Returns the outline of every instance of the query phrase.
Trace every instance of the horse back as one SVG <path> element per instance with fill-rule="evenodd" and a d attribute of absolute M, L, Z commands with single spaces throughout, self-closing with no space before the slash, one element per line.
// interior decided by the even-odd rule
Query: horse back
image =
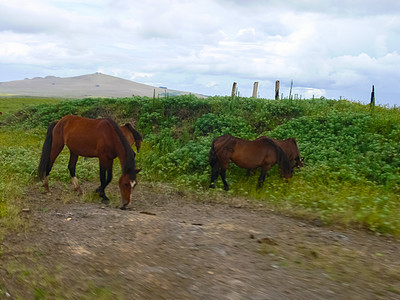
<path fill-rule="evenodd" d="M 287 156 L 289 160 L 293 160 L 300 156 L 299 150 L 296 142 L 295 138 L 290 138 L 283 140 L 279 140 L 270 138 L 277 144 L 275 145 L 277 145 L 284 151 Z"/>
<path fill-rule="evenodd" d="M 242 168 L 250 169 L 258 167 L 264 165 L 273 165 L 276 161 L 277 158 L 276 153 L 276 148 L 275 144 L 271 141 L 265 141 L 268 139 L 267 138 L 254 141 L 250 141 L 242 139 L 238 139 L 234 149 L 234 152 L 232 156 L 232 161 L 237 165 Z"/>
<path fill-rule="evenodd" d="M 71 152 L 75 153 L 81 156 L 92 157 L 106 156 L 115 157 L 116 155 L 115 146 L 118 142 L 117 137 L 114 130 L 107 119 L 92 119 L 71 115 L 69 115 L 62 118 L 57 124 L 55 130 L 61 133 L 64 144 L 69 148 Z"/>
<path fill-rule="evenodd" d="M 129 128 L 125 125 L 123 126 L 121 126 L 120 129 L 123 134 L 127 140 L 129 144 L 129 145 L 133 145 L 135 142 L 135 141 L 134 137 Z"/>

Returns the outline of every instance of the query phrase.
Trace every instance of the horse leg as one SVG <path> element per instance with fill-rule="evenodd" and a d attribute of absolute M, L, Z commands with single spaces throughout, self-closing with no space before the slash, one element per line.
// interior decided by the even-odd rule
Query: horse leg
<path fill-rule="evenodd" d="M 209 187 L 210 188 L 215 188 L 215 181 L 218 177 L 219 175 L 219 171 L 220 167 L 218 162 L 216 163 L 212 166 L 211 177 L 211 181 Z"/>
<path fill-rule="evenodd" d="M 100 187 L 96 190 L 99 194 L 99 195 L 102 199 L 103 204 L 109 204 L 109 198 L 106 196 L 105 191 L 106 186 L 109 184 L 112 178 L 112 174 L 113 158 L 107 159 L 107 157 L 102 157 L 104 158 L 99 158 L 100 170 L 100 183 L 101 183 Z"/>
<path fill-rule="evenodd" d="M 266 174 L 269 168 L 263 168 L 265 167 L 261 168 L 260 175 L 258 181 L 257 188 L 261 188 L 262 187 L 266 177 Z"/>
<path fill-rule="evenodd" d="M 76 154 L 70 151 L 70 157 L 68 167 L 72 180 L 72 182 L 74 186 L 75 191 L 77 191 L 79 195 L 81 195 L 83 194 L 79 184 L 78 181 L 78 180 L 75 174 L 77 161 L 79 156 Z"/>
<path fill-rule="evenodd" d="M 111 181 L 113 176 L 112 175 L 112 165 L 111 168 L 107 170 L 106 175 L 107 173 L 106 181 L 106 183 L 105 188 Z"/>
<path fill-rule="evenodd" d="M 104 185 L 102 188 L 102 184 L 95 190 L 97 191 L 95 192 L 100 193 L 101 188 L 102 189 L 104 190 L 106 187 L 111 181 L 113 177 L 112 172 L 112 164 L 111 167 L 109 169 L 105 169 L 103 175 L 100 167 L 100 181 L 102 177 L 103 176 L 104 176 Z"/>
<path fill-rule="evenodd" d="M 229 186 L 227 182 L 226 181 L 225 176 L 226 178 L 226 169 L 221 169 L 220 171 L 220 175 L 224 185 L 224 190 L 227 191 L 229 190 Z"/>
<path fill-rule="evenodd" d="M 100 167 L 100 180 L 101 184 L 96 190 L 96 192 L 98 192 L 100 197 L 102 198 L 102 202 L 107 205 L 109 204 L 109 199 L 106 195 L 104 190 L 107 184 L 106 175 L 107 169 L 101 166 Z"/>

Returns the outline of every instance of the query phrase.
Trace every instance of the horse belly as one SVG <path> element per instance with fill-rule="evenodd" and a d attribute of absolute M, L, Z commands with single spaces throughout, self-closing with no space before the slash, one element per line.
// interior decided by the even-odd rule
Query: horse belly
<path fill-rule="evenodd" d="M 78 155 L 86 157 L 98 157 L 98 144 L 96 140 L 93 140 L 88 137 L 90 136 L 84 135 L 78 135 L 80 134 L 65 138 L 65 143 L 70 150 L 72 152 Z"/>
<path fill-rule="evenodd" d="M 235 151 L 235 152 L 232 156 L 231 160 L 239 167 L 241 168 L 248 169 L 259 167 L 262 163 L 264 158 L 260 156 L 259 153 L 252 153 L 252 151 L 247 151 L 239 152 L 241 153 Z"/>

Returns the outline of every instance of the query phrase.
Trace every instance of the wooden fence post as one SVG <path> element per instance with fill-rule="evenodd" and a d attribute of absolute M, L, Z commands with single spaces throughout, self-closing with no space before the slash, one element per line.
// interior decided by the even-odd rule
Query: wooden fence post
<path fill-rule="evenodd" d="M 231 95 L 232 99 L 235 97 L 237 88 L 237 83 L 235 82 L 233 82 L 232 91 Z"/>
<path fill-rule="evenodd" d="M 375 104 L 375 96 L 374 85 L 372 85 L 372 90 L 371 94 L 370 107 L 373 108 L 374 108 Z"/>
<path fill-rule="evenodd" d="M 292 92 L 293 84 L 293 80 L 291 80 L 291 83 L 289 95 L 289 100 L 292 100 Z"/>
<path fill-rule="evenodd" d="M 279 100 L 279 96 L 280 82 L 278 79 L 275 83 L 275 100 Z"/>
<path fill-rule="evenodd" d="M 257 98 L 257 94 L 258 86 L 259 82 L 254 82 L 253 87 L 253 92 L 252 96 L 253 98 Z"/>

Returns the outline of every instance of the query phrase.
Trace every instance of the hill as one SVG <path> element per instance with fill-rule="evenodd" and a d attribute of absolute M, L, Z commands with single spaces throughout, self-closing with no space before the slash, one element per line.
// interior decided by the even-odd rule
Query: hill
<path fill-rule="evenodd" d="M 146 85 L 117 77 L 99 73 L 95 73 L 86 75 L 62 78 L 53 76 L 41 77 L 36 77 L 32 79 L 28 79 L 6 82 L 0 82 L 0 95 L 30 96 L 49 97 L 74 98 L 99 97 L 121 97 L 142 96 L 153 97 L 154 93 L 161 96 L 166 94 L 171 95 L 180 95 L 191 94 L 188 92 L 180 91 Z M 205 97 L 197 94 L 196 97 Z"/>

